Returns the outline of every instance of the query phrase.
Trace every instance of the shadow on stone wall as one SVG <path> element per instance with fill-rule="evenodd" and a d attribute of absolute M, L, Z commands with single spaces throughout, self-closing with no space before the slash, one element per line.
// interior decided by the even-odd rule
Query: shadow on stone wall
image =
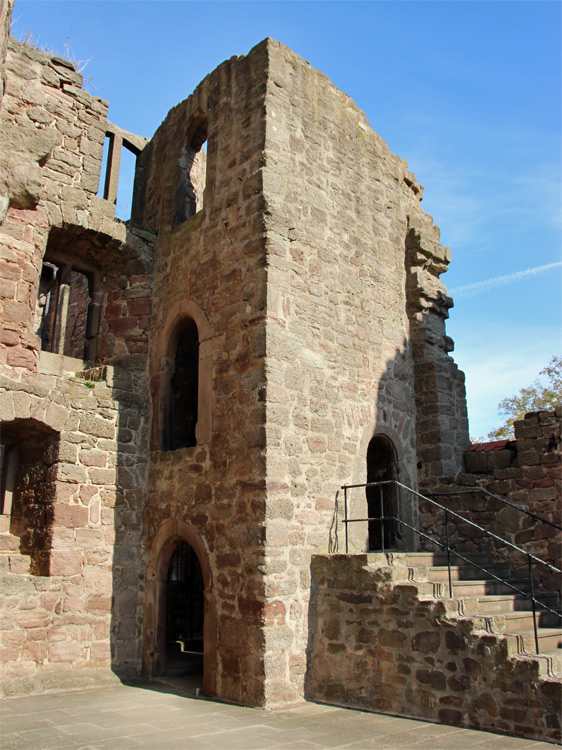
<path fill-rule="evenodd" d="M 416 424 L 415 395 L 412 354 L 408 341 L 404 338 L 402 346 L 387 363 L 374 397 L 374 416 L 367 431 L 357 435 L 357 457 L 348 483 L 353 484 L 391 480 L 397 480 L 408 487 L 416 487 L 418 469 L 415 446 Z M 346 548 L 346 531 L 344 521 L 346 498 L 348 519 L 360 519 L 381 517 L 381 492 L 376 488 L 356 487 L 345 491 L 339 487 L 334 498 L 334 510 L 329 530 L 329 552 L 344 552 Z M 394 486 L 386 486 L 382 492 L 384 516 L 401 518 L 411 525 L 415 525 L 418 517 L 417 502 L 414 496 Z M 361 553 L 370 549 L 375 550 L 381 547 L 381 523 L 360 521 L 348 524 L 348 551 Z M 385 525 L 385 548 L 416 548 L 416 540 L 405 526 L 390 518 Z"/>

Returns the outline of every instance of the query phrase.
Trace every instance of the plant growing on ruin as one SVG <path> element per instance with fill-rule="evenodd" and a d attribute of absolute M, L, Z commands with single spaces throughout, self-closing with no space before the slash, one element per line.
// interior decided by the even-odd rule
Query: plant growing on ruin
<path fill-rule="evenodd" d="M 496 440 L 514 438 L 513 422 L 524 419 L 526 412 L 553 410 L 555 406 L 562 403 L 562 356 L 553 356 L 548 365 L 540 371 L 539 375 L 544 377 L 542 382 L 538 377 L 531 385 L 521 389 L 517 394 L 503 399 L 498 405 L 498 410 L 501 416 L 507 417 L 506 421 L 499 427 L 488 434 L 488 440 Z"/>

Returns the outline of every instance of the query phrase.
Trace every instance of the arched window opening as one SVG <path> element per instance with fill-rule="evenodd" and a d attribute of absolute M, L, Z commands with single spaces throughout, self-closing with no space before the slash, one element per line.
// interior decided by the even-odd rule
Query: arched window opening
<path fill-rule="evenodd" d="M 368 522 L 368 549 L 373 551 L 392 548 L 396 545 L 399 534 L 396 523 L 392 518 L 397 514 L 396 487 L 392 484 L 383 484 L 366 488 L 366 493 L 368 512 L 368 517 L 376 519 Z M 397 479 L 397 467 L 394 448 L 390 440 L 383 436 L 373 436 L 369 444 L 367 452 L 367 482 L 384 482 Z"/>
<path fill-rule="evenodd" d="M 205 119 L 199 124 L 191 137 L 184 144 L 179 155 L 179 175 L 176 196 L 176 203 L 173 224 L 174 229 L 203 208 L 203 199 L 207 176 L 207 157 L 204 146 L 207 139 L 207 120 Z"/>
<path fill-rule="evenodd" d="M 168 569 L 166 587 L 166 675 L 201 677 L 203 668 L 204 596 L 204 587 L 201 567 L 195 551 L 187 542 L 180 541 L 171 557 Z"/>
<path fill-rule="evenodd" d="M 190 318 L 185 324 L 179 336 L 173 364 L 173 373 L 170 379 L 168 410 L 168 431 L 167 450 L 173 450 L 197 445 L 196 430 L 198 415 L 199 368 L 199 341 L 197 325 Z"/>
<path fill-rule="evenodd" d="M 92 355 L 91 342 L 93 335 L 93 317 L 94 283 L 93 274 L 76 267 L 74 263 L 57 263 L 46 259 L 43 264 L 37 300 L 36 317 L 36 333 L 41 338 L 41 350 L 84 360 L 90 359 Z"/>

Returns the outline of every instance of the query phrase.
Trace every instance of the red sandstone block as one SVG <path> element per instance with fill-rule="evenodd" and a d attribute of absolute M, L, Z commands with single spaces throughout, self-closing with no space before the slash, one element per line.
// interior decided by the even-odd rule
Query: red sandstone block
<path fill-rule="evenodd" d="M 20 538 L 16 536 L 9 534 L 0 534 L 0 550 L 18 550 L 20 545 Z"/>
<path fill-rule="evenodd" d="M 98 490 L 97 487 L 88 486 L 84 485 L 86 486 L 81 487 L 79 495 L 81 501 L 83 505 L 88 505 L 92 497 L 97 494 Z"/>
<path fill-rule="evenodd" d="M 0 297 L 13 300 L 16 295 L 16 282 L 12 280 L 4 279 L 0 279 Z"/>
<path fill-rule="evenodd" d="M 20 342 L 20 338 L 18 334 L 11 330 L 4 329 L 0 331 L 0 343 L 10 347 L 17 346 Z"/>
<path fill-rule="evenodd" d="M 92 597 L 87 600 L 86 605 L 86 610 L 93 613 L 100 614 L 110 612 L 112 607 L 112 597 Z"/>
<path fill-rule="evenodd" d="M 105 451 L 93 450 L 87 449 L 89 450 L 80 450 L 79 457 L 81 463 L 86 466 L 105 467 L 107 463 L 107 454 Z M 94 488 L 88 488 L 92 490 L 91 494 L 95 493 Z"/>
<path fill-rule="evenodd" d="M 33 661 L 39 664 L 47 657 L 47 644 L 41 641 L 34 640 L 32 641 L 28 641 L 24 646 L 22 650 L 22 658 L 28 660 Z"/>
<path fill-rule="evenodd" d="M 0 648 L 0 662 L 14 661 L 18 659 L 20 654 L 17 649 L 9 648 Z"/>
<path fill-rule="evenodd" d="M 77 505 L 67 505 L 55 504 L 53 507 L 53 519 L 54 525 L 64 526 L 68 528 L 80 528 L 86 526 L 88 522 L 88 508 Z"/>
<path fill-rule="evenodd" d="M 1 273 L 2 281 L 7 281 L 11 280 L 17 282 L 19 281 L 22 276 L 22 270 L 17 264 L 13 263 L 6 262 L 2 264 Z M 0 284 L 0 290 L 1 288 L 1 282 Z"/>
<path fill-rule="evenodd" d="M 17 611 L 14 615 L 15 621 L 20 628 L 41 628 L 46 626 L 49 624 L 50 616 L 46 611 L 39 610 L 27 610 L 23 611 Z"/>
<path fill-rule="evenodd" d="M 32 225 L 35 227 L 41 227 L 47 229 L 50 227 L 48 214 L 45 209 L 40 207 L 34 209 L 18 210 L 18 219 L 26 224 Z"/>
<path fill-rule="evenodd" d="M 83 646 L 79 643 L 75 641 L 66 641 L 49 644 L 48 648 L 48 657 L 49 661 L 57 663 L 66 662 L 70 663 L 81 658 L 83 649 Z"/>
<path fill-rule="evenodd" d="M 112 333 L 119 337 L 125 335 L 137 327 L 137 319 L 134 317 L 129 317 L 123 318 L 116 319 L 109 321 L 110 325 L 110 329 Z"/>
<path fill-rule="evenodd" d="M 29 630 L 25 632 L 26 640 L 30 641 L 31 640 L 36 640 L 43 641 L 47 640 L 48 628 L 36 628 Z"/>
<path fill-rule="evenodd" d="M 75 551 L 63 551 L 53 550 L 51 555 L 50 570 L 51 576 L 71 576 L 80 574 L 82 566 L 82 553 Z"/>
<path fill-rule="evenodd" d="M 90 659 L 93 661 L 103 661 L 111 659 L 111 651 L 109 642 L 93 642 L 90 646 Z"/>
<path fill-rule="evenodd" d="M 99 530 L 87 528 L 79 528 L 76 532 L 76 546 L 92 549 L 100 545 L 103 540 L 103 533 Z"/>
<path fill-rule="evenodd" d="M 35 369 L 36 360 L 36 356 L 34 352 L 27 349 L 18 348 L 8 349 L 7 358 L 7 364 L 14 367 L 23 367 L 32 371 Z"/>
<path fill-rule="evenodd" d="M 27 555 L 10 555 L 9 560 L 9 566 L 10 572 L 17 574 L 25 574 L 29 573 L 31 560 Z"/>
<path fill-rule="evenodd" d="M 112 573 L 101 570 L 102 571 L 88 572 L 84 573 L 84 586 L 89 595 L 95 597 L 102 597 L 110 595 L 112 590 Z"/>
<path fill-rule="evenodd" d="M 285 621 L 286 608 L 283 602 L 279 600 L 275 600 L 273 601 L 267 601 L 263 606 L 263 613 L 266 624 L 271 625 L 275 624 L 282 625 Z"/>
<path fill-rule="evenodd" d="M 325 452 L 327 449 L 326 439 L 319 437 L 308 437 L 308 446 L 310 451 L 314 453 L 317 452 Z"/>
<path fill-rule="evenodd" d="M 149 298 L 145 297 L 134 299 L 127 301 L 127 310 L 129 315 L 134 316 L 149 316 L 151 313 L 151 302 Z"/>

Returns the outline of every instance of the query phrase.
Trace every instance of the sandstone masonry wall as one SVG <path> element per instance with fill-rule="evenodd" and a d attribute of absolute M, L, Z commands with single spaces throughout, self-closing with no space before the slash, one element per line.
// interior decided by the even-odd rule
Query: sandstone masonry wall
<path fill-rule="evenodd" d="M 62 684 L 69 674 L 139 674 L 155 676 L 166 670 L 166 583 L 170 558 L 179 540 L 191 545 L 200 561 L 205 592 L 204 692 L 251 705 L 276 705 L 302 698 L 306 665 L 311 553 L 327 550 L 336 492 L 343 482 L 366 480 L 366 451 L 373 435 L 385 435 L 396 449 L 399 478 L 407 484 L 457 470 L 468 439 L 463 378 L 450 357 L 444 322 L 451 302 L 438 278 L 448 265 L 449 252 L 439 244 L 439 231 L 420 208 L 422 189 L 405 165 L 370 128 L 363 113 L 323 75 L 282 45 L 267 39 L 244 57 L 230 59 L 208 76 L 188 99 L 172 109 L 148 145 L 128 134 L 139 153 L 131 222 L 115 221 L 113 203 L 97 196 L 104 138 L 111 132 L 117 144 L 127 137 L 107 120 L 107 103 L 83 91 L 81 77 L 70 64 L 9 40 L 0 121 L 3 148 L 0 157 L 0 412 L 6 449 L 13 467 L 17 450 L 31 446 L 34 463 L 20 463 L 14 474 L 14 514 L 1 519 L 6 583 L 4 606 L 16 613 L 2 636 L 10 694 Z M 169 420 L 177 419 L 170 402 L 177 343 L 188 320 L 196 322 L 199 340 L 196 445 L 169 450 Z M 72 277 L 88 285 L 89 313 L 76 316 L 76 331 L 85 330 L 84 361 L 41 349 L 40 326 L 53 275 L 57 273 L 57 314 L 63 314 Z M 364 549 L 366 530 L 358 530 L 353 543 Z M 365 512 L 365 495 L 356 500 L 352 512 Z M 416 506 L 401 509 L 413 520 Z"/>
<path fill-rule="evenodd" d="M 439 231 L 420 208 L 422 190 L 405 164 L 370 127 L 363 113 L 323 75 L 282 45 L 270 41 L 266 107 L 267 119 L 263 182 L 267 236 L 267 383 L 266 400 L 267 464 L 266 595 L 276 615 L 266 634 L 266 663 L 270 664 L 269 701 L 294 700 L 301 693 L 306 665 L 303 657 L 308 637 L 309 563 L 312 552 L 327 550 L 335 496 L 342 483 L 365 482 L 367 445 L 374 434 L 388 436 L 397 451 L 399 479 L 409 486 L 417 485 L 417 442 L 427 446 L 423 470 L 426 474 L 459 466 L 468 438 L 463 378 L 446 352 L 452 345 L 443 333 L 447 307 L 452 304 L 437 276 L 447 268 L 450 252 L 438 244 Z M 352 495 L 351 516 L 366 516 L 365 491 Z M 413 227 L 419 228 L 418 255 L 412 258 L 407 242 Z M 423 360 L 416 362 L 418 342 L 411 328 L 422 330 Z M 428 388 L 424 379 L 437 370 L 446 379 Z M 358 549 L 366 549 L 365 529 L 355 534 Z M 402 508 L 405 518 L 416 518 L 416 507 Z M 418 309 L 435 323 L 417 319 Z M 410 293 L 412 275 L 416 280 L 415 292 Z"/>
<path fill-rule="evenodd" d="M 150 587 L 145 620 L 145 672 L 156 675 L 164 669 L 163 647 L 154 648 L 164 624 L 158 609 L 158 580 L 166 575 L 168 543 L 194 533 L 209 567 L 207 622 L 214 621 L 205 634 L 205 688 L 222 697 L 258 706 L 264 703 L 263 631 L 265 612 L 263 585 L 265 402 L 264 398 L 265 290 L 262 178 L 263 160 L 266 45 L 258 45 L 247 57 L 229 59 L 206 78 L 189 99 L 172 109 L 143 156 L 144 183 L 138 189 L 146 228 L 159 228 L 155 273 L 153 331 L 150 356 L 150 385 L 152 400 L 152 424 L 149 504 L 145 515 Z M 178 327 L 190 317 L 197 323 L 200 341 L 198 441 L 195 447 L 161 451 L 166 407 L 166 393 Z M 182 185 L 183 155 L 203 123 L 208 131 L 203 209 L 174 228 L 178 193 Z M 160 535 L 163 526 L 171 529 L 167 539 Z"/>
<path fill-rule="evenodd" d="M 450 615 L 443 601 L 425 601 L 420 598 L 416 584 L 395 581 L 390 566 L 370 566 L 366 555 L 317 555 L 312 560 L 312 633 L 309 657 L 308 697 L 313 700 L 397 715 L 543 740 L 560 741 L 560 707 L 562 682 L 539 674 L 540 659 L 514 656 L 507 637 L 478 630 L 474 620 Z"/>
<path fill-rule="evenodd" d="M 1 150 L 0 155 L 0 439 L 10 449 L 19 447 L 21 459 L 14 463 L 13 513 L 1 516 L 2 611 L 0 656 L 3 662 L 3 689 L 8 695 L 66 685 L 86 684 L 111 675 L 110 667 L 121 673 L 138 673 L 140 667 L 143 555 L 140 545 L 147 441 L 145 372 L 152 282 L 150 235 L 114 220 L 114 205 L 97 197 L 108 104 L 81 89 L 82 79 L 69 62 L 48 56 L 10 39 L 4 68 L 5 90 L 0 113 Z M 99 322 L 95 324 L 96 357 L 88 362 L 41 350 L 38 328 L 38 296 L 44 258 L 74 262 L 92 276 Z M 51 441 L 47 454 L 39 448 L 47 438 Z"/>
<path fill-rule="evenodd" d="M 508 449 L 491 455 L 498 467 L 489 471 L 484 463 L 487 454 L 466 454 L 474 473 L 464 473 L 455 478 L 444 478 L 439 482 L 428 487 L 428 492 L 439 502 L 462 516 L 562 570 L 562 532 L 522 513 L 484 494 L 472 493 L 454 495 L 455 490 L 465 491 L 470 487 L 480 487 L 505 499 L 518 506 L 560 526 L 562 515 L 562 490 L 561 429 L 562 417 L 558 411 L 531 413 L 522 420 L 515 423 L 515 440 Z M 478 529 L 451 516 L 450 530 L 451 543 L 459 549 L 490 551 L 490 562 L 505 562 L 526 573 L 527 561 L 525 555 L 482 534 Z M 423 529 L 433 536 L 444 540 L 444 513 L 435 509 L 431 504 L 422 502 L 420 506 L 420 520 Z M 544 587 L 559 589 L 559 575 L 538 564 L 534 566 L 534 579 Z M 438 496 L 442 492 L 454 493 L 450 496 Z M 479 458 L 482 471 L 476 471 Z"/>

